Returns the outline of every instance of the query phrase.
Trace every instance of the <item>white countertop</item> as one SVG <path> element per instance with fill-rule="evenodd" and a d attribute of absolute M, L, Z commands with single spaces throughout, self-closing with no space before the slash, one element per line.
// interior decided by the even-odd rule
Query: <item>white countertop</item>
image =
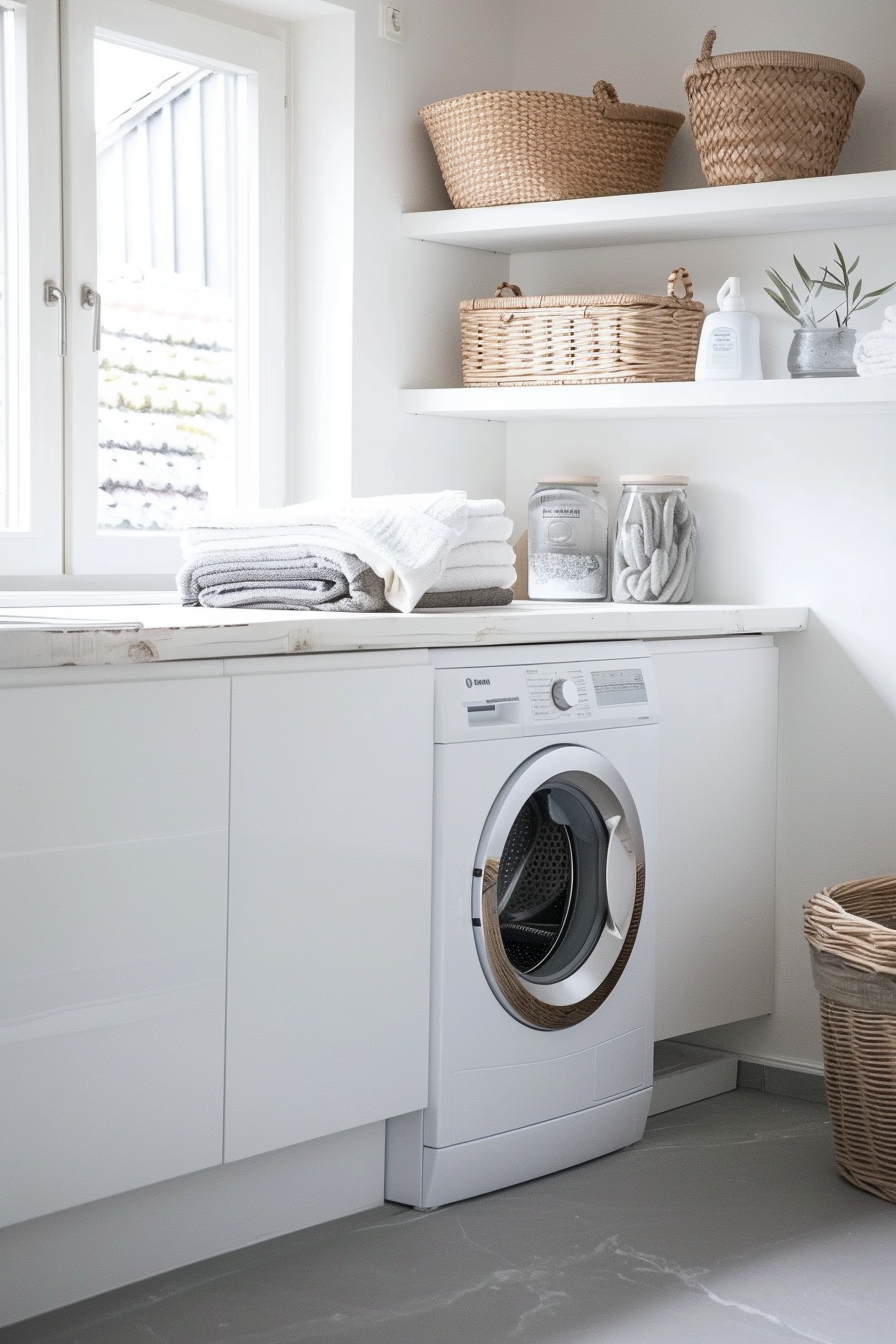
<path fill-rule="evenodd" d="M 89 594 L 51 598 L 60 605 L 46 605 L 49 595 L 0 593 L 0 668 L 11 669 L 150 663 L 182 660 L 394 649 L 412 649 L 599 640 L 674 638 L 794 631 L 806 628 L 807 608 L 727 605 L 638 606 L 597 603 L 515 602 L 506 607 L 371 614 L 183 608 L 164 594 L 96 595 L 102 605 L 88 606 Z"/>

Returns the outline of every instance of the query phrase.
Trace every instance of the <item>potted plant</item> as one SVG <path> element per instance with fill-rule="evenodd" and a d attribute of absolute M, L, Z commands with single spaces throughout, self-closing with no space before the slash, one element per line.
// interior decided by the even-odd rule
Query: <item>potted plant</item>
<path fill-rule="evenodd" d="M 797 257 L 793 257 L 799 280 L 805 292 L 803 296 L 773 268 L 766 272 L 776 289 L 766 287 L 765 292 L 786 313 L 799 322 L 788 355 L 787 366 L 792 378 L 857 376 L 853 355 L 857 332 L 849 326 L 850 316 L 871 306 L 883 295 L 896 286 L 896 281 L 873 291 L 865 291 L 861 279 L 853 279 L 860 257 L 848 266 L 841 248 L 835 243 L 836 260 L 823 268 L 820 276 L 813 279 Z M 840 295 L 834 307 L 821 317 L 816 315 L 816 305 L 826 290 Z M 831 327 L 822 327 L 833 316 L 837 325 Z"/>

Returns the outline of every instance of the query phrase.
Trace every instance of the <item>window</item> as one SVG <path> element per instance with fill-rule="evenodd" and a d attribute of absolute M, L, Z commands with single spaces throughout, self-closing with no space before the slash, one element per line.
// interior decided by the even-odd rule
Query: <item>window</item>
<path fill-rule="evenodd" d="M 283 502 L 285 419 L 285 50 L 275 39 L 144 0 L 63 0 L 61 46 L 53 29 L 54 0 L 29 0 L 2 9 L 2 111 L 0 203 L 4 230 L 0 252 L 0 556 L 11 573 L 61 572 L 85 573 L 170 574 L 179 564 L 179 531 L 210 509 Z M 35 104 L 32 62 L 38 47 L 46 64 L 62 67 L 62 186 L 41 170 L 31 138 L 49 120 Z M 25 260 L 30 221 L 48 205 L 57 222 L 56 252 Z M 43 341 L 52 341 L 56 368 L 41 347 L 39 370 L 25 358 L 29 318 Z M 36 436 L 35 401 L 39 414 L 55 419 Z M 18 291 L 7 284 L 11 271 L 28 278 Z"/>
<path fill-rule="evenodd" d="M 63 465 L 62 362 L 57 352 L 58 327 L 55 312 L 44 304 L 44 284 L 49 280 L 61 283 L 62 240 L 58 14 L 55 0 L 28 0 L 28 4 L 0 4 L 2 51 L 0 101 L 2 170 L 2 198 L 0 202 L 0 253 L 3 275 L 0 296 L 0 329 L 3 349 L 0 397 L 0 571 L 15 574 L 61 573 L 63 560 Z"/>

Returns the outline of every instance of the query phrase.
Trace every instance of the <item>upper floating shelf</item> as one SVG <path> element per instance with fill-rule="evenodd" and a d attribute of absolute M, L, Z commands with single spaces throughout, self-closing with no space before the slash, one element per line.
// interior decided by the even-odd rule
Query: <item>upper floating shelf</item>
<path fill-rule="evenodd" d="M 403 215 L 402 230 L 404 237 L 482 250 L 510 253 L 658 241 L 674 241 L 879 225 L 896 223 L 896 170 L 829 177 L 495 207 L 411 213 Z"/>
<path fill-rule="evenodd" d="M 814 414 L 854 416 L 868 414 L 892 415 L 896 410 L 896 376 L 892 377 L 790 379 L 742 382 L 619 384 L 509 388 L 461 388 L 404 390 L 400 395 L 401 410 L 411 414 L 500 421 L 573 419 L 701 417 L 705 416 Z"/>

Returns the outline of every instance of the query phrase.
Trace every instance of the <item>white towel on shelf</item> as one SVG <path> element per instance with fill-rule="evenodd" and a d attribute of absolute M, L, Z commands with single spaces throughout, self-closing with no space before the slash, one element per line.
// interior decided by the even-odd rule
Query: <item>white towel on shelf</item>
<path fill-rule="evenodd" d="M 451 548 L 447 557 L 443 576 L 447 575 L 451 570 L 473 566 L 514 566 L 515 557 L 512 547 L 505 541 L 465 541 Z"/>
<path fill-rule="evenodd" d="M 883 325 L 879 330 L 866 333 L 857 340 L 854 352 L 854 360 L 859 376 L 883 376 L 896 374 L 896 304 L 885 308 Z"/>
<path fill-rule="evenodd" d="M 445 570 L 442 576 L 430 586 L 428 592 L 464 591 L 472 589 L 511 588 L 516 580 L 516 572 L 514 566 L 486 565 L 473 565 Z"/>
<path fill-rule="evenodd" d="M 512 533 L 514 523 L 504 514 L 481 517 L 474 516 L 468 517 L 467 526 L 457 544 L 464 544 L 476 542 L 496 542 L 507 541 Z"/>
<path fill-rule="evenodd" d="M 468 499 L 467 504 L 468 519 L 479 519 L 492 516 L 502 517 L 505 512 L 505 506 L 503 501 L 494 498 L 478 500 Z"/>
<path fill-rule="evenodd" d="M 255 549 L 262 540 L 267 551 L 275 551 L 278 546 L 317 545 L 355 555 L 384 581 L 386 599 L 392 607 L 404 612 L 411 611 L 421 596 L 441 577 L 450 548 L 458 543 L 467 526 L 468 502 L 463 491 L 444 491 L 434 494 L 354 498 L 312 501 L 284 508 L 234 514 L 185 531 L 182 535 L 182 551 L 188 564 L 206 553 Z M 492 501 L 473 501 L 473 505 L 488 504 L 484 517 L 493 512 Z"/>

